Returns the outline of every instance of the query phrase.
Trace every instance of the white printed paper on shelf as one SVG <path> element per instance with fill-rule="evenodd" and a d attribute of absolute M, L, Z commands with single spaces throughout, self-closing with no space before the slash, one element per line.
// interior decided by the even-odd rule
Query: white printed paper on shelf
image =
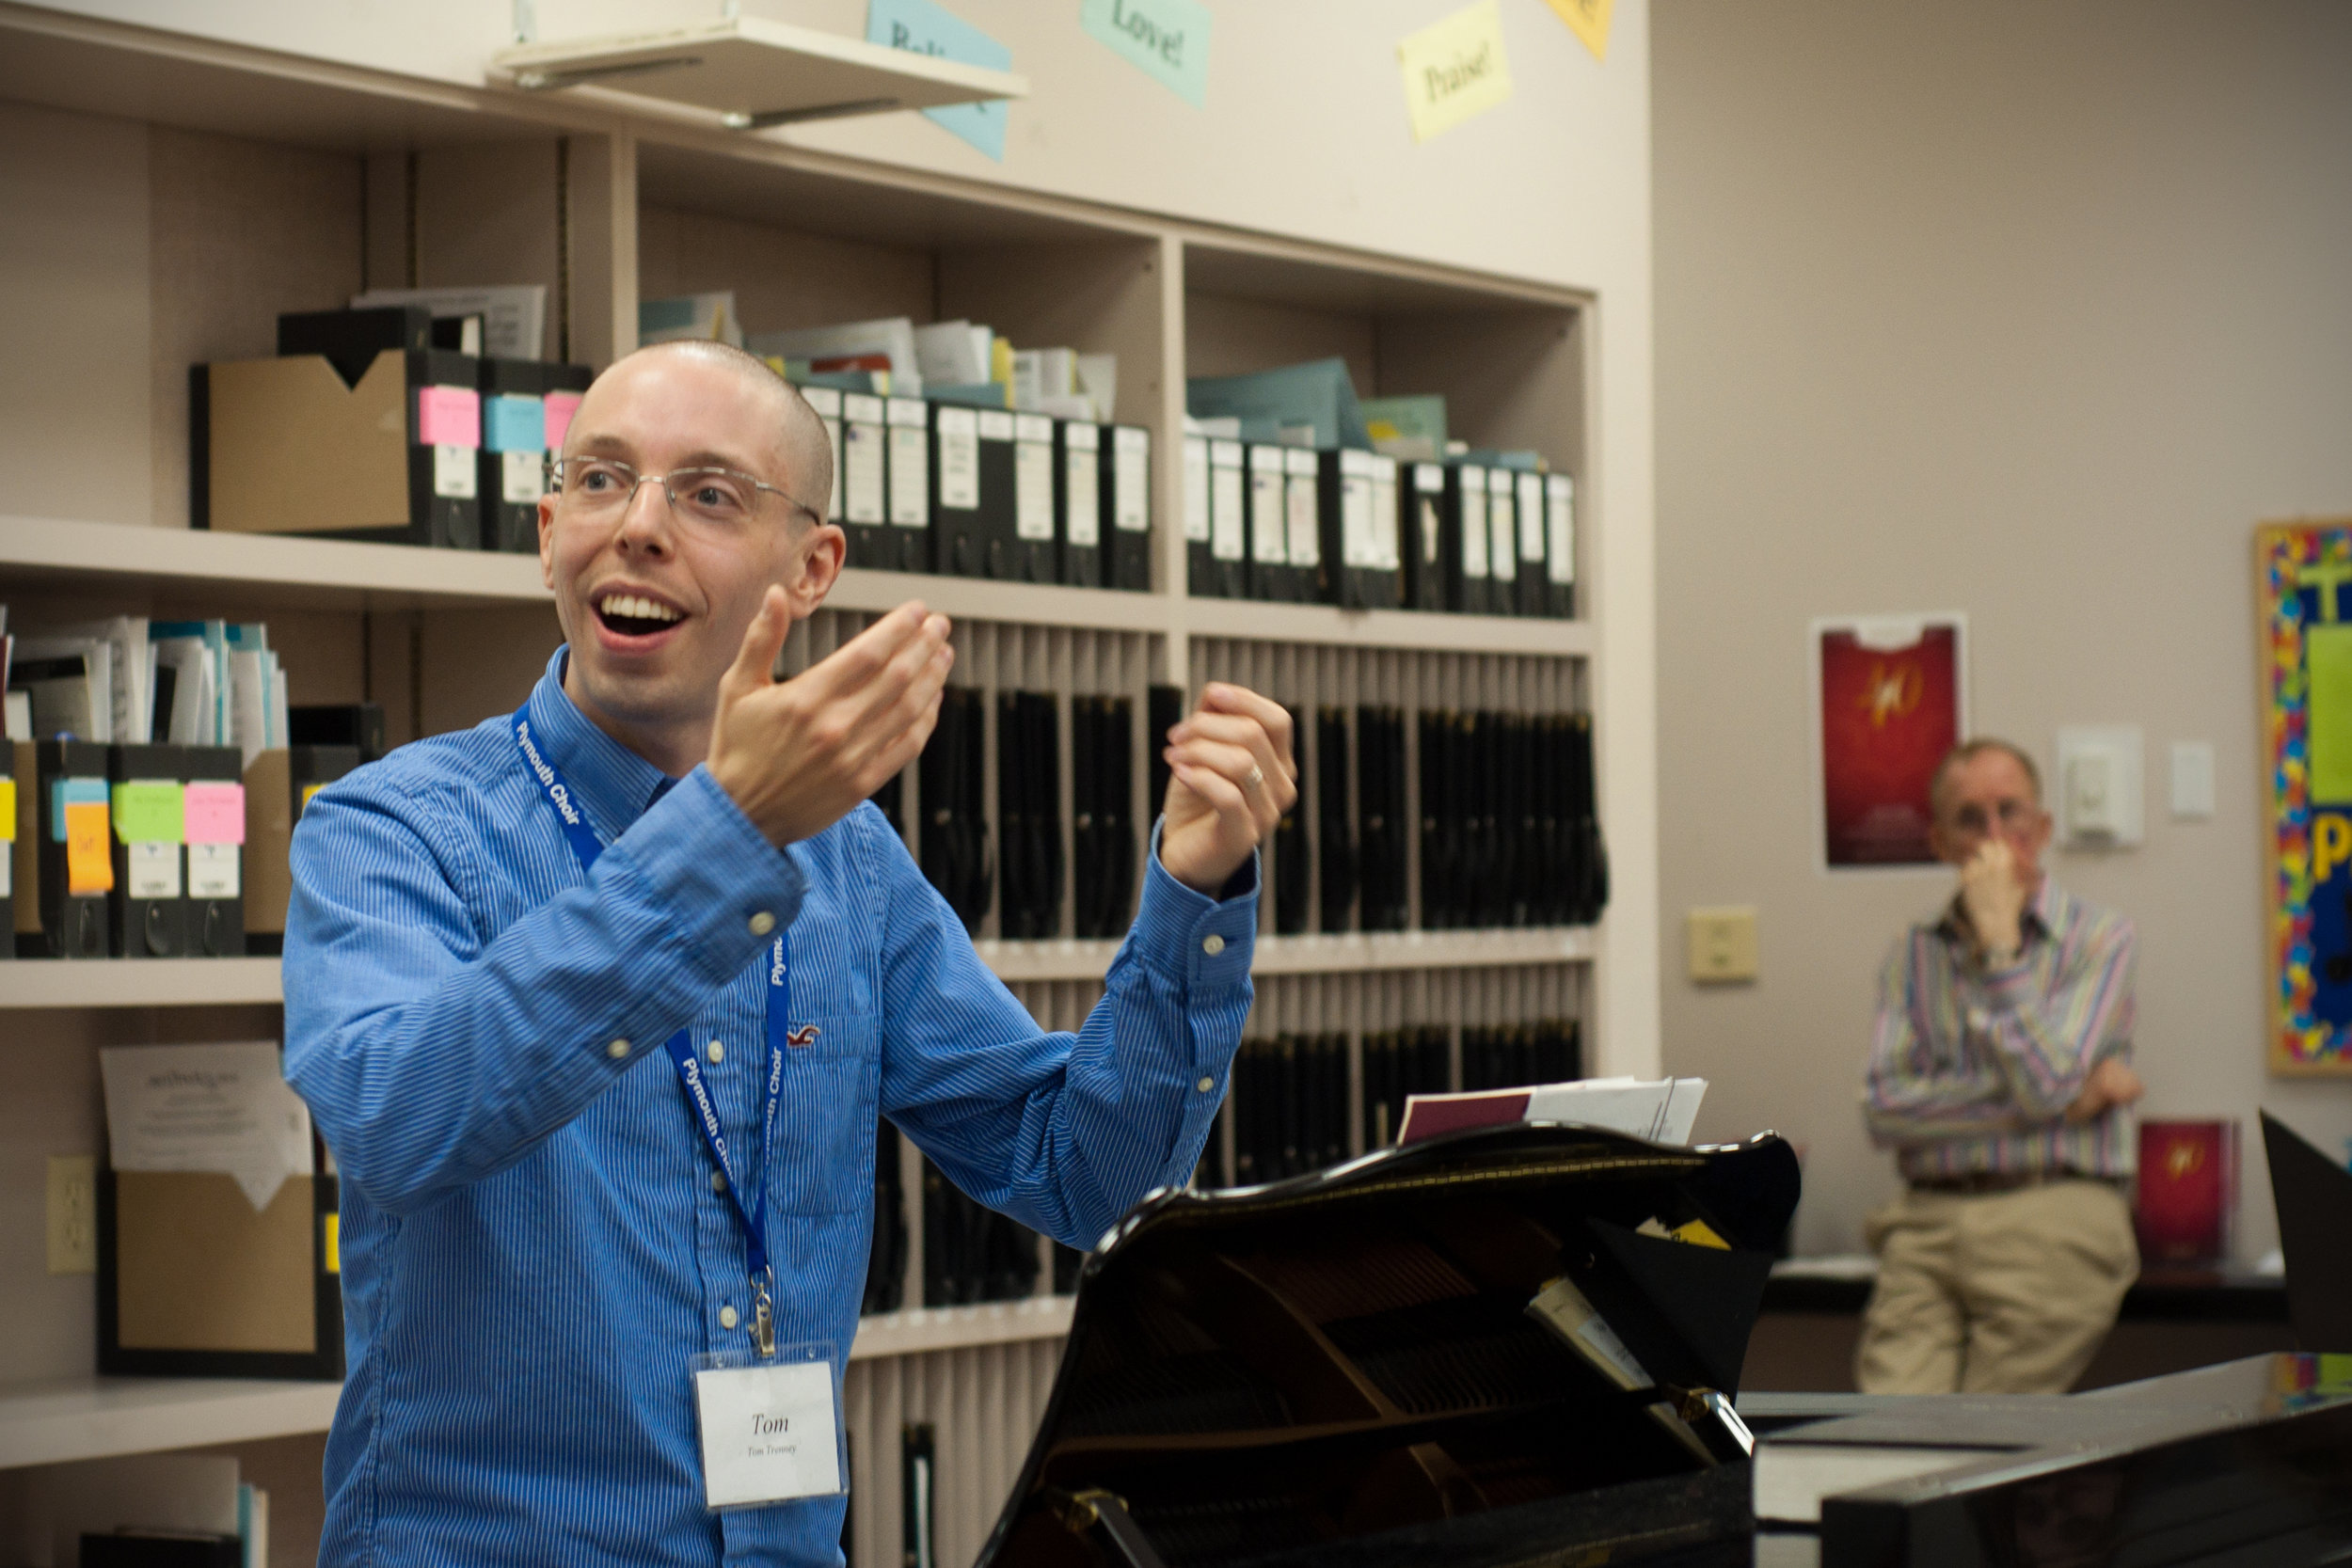
<path fill-rule="evenodd" d="M 442 444 L 434 447 L 434 493 L 438 496 L 453 499 L 476 499 L 478 491 L 477 448 Z"/>
<path fill-rule="evenodd" d="M 283 1080 L 278 1045 L 272 1040 L 241 1043 L 108 1048 L 100 1053 L 112 1168 L 118 1171 L 219 1173 L 233 1177 L 258 1212 L 265 1207 L 287 1178 L 313 1173 L 309 1109 Z"/>
<path fill-rule="evenodd" d="M 694 1377 L 704 1460 L 707 1506 L 721 1509 L 840 1493 L 831 1365 L 826 1360 L 699 1370 Z"/>
<path fill-rule="evenodd" d="M 1595 1127 L 1665 1145 L 1686 1146 L 1708 1082 L 1698 1077 L 1646 1080 L 1620 1076 L 1516 1087 L 1408 1096 L 1397 1140 L 1401 1145 L 1446 1132 L 1522 1122 L 1561 1122 Z"/>
<path fill-rule="evenodd" d="M 233 844 L 190 844 L 187 847 L 188 896 L 200 899 L 236 898 L 241 893 L 241 865 L 240 846 Z"/>

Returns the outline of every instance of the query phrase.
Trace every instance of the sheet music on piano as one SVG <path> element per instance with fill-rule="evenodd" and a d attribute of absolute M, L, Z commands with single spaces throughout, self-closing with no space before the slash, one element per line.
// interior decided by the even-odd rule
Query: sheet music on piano
<path fill-rule="evenodd" d="M 1397 1141 L 1399 1148 L 1448 1132 L 1522 1122 L 1558 1122 L 1593 1126 L 1655 1143 L 1686 1147 L 1708 1085 L 1704 1078 L 1645 1080 L 1620 1076 L 1512 1088 L 1409 1096 Z"/>

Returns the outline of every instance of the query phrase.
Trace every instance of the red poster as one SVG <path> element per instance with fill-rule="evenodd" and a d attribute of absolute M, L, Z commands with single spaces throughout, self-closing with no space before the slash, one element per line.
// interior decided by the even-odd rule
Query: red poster
<path fill-rule="evenodd" d="M 1963 722 L 1962 626 L 1956 617 L 1825 622 L 1815 626 L 1825 863 L 1831 868 L 1931 865 L 1929 784 L 1937 763 L 1962 737 Z"/>

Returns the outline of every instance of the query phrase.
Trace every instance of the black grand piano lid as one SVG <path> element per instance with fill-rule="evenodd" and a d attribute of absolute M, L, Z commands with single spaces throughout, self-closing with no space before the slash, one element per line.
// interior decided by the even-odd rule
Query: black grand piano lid
<path fill-rule="evenodd" d="M 1136 1557 L 1110 1537 L 1136 1533 L 1170 1568 L 1265 1557 L 1628 1485 L 1694 1477 L 1712 1462 L 1650 1407 L 1701 1388 L 1733 1394 L 1776 1242 L 1796 1208 L 1800 1180 L 1794 1151 L 1776 1134 L 1703 1149 L 1661 1146 L 1581 1126 L 1527 1124 L 1448 1135 L 1261 1188 L 1155 1193 L 1120 1222 L 1083 1270 L 1070 1337 L 1042 1423 L 977 1568 L 1059 1568 Z M 1658 1387 L 1627 1390 L 1529 1311 L 1535 1295 L 1565 1275 Z M 1117 1499 L 1105 1525 L 1088 1498 Z"/>

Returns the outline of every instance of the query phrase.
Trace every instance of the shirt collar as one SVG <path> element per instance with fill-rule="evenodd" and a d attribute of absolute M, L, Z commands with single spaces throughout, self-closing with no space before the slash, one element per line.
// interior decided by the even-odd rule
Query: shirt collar
<path fill-rule="evenodd" d="M 561 685 L 569 647 L 562 645 L 554 652 L 527 705 L 532 725 L 546 752 L 608 844 L 618 838 L 674 783 L 660 769 L 608 735 L 581 713 Z"/>

